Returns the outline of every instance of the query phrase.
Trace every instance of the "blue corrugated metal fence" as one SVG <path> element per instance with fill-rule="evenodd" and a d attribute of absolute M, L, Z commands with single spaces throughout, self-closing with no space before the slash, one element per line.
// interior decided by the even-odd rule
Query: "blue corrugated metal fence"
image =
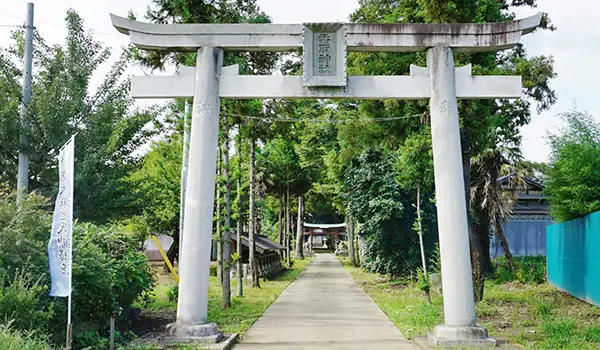
<path fill-rule="evenodd" d="M 508 242 L 512 256 L 531 256 L 546 255 L 546 227 L 554 223 L 551 219 L 541 220 L 521 220 L 511 219 L 503 225 L 504 234 Z M 490 244 L 490 256 L 493 258 L 499 256 L 504 256 L 504 252 L 498 239 L 492 234 Z"/>
<path fill-rule="evenodd" d="M 578 219 L 553 225 L 547 227 L 547 250 L 548 282 L 578 298 L 600 306 L 600 278 L 597 274 L 600 270 L 600 212 L 596 212 L 585 217 Z"/>

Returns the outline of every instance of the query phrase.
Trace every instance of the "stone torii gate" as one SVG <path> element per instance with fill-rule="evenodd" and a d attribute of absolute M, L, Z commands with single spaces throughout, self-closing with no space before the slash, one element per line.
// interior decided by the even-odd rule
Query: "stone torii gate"
<path fill-rule="evenodd" d="M 356 24 L 324 23 L 299 25 L 265 24 L 155 24 L 143 23 L 111 15 L 112 22 L 118 31 L 129 36 L 133 44 L 142 49 L 197 52 L 196 69 L 184 69 L 178 76 L 158 77 L 132 77 L 132 95 L 136 98 L 194 98 L 182 254 L 182 270 L 178 302 L 177 321 L 168 327 L 169 336 L 218 340 L 220 336 L 216 326 L 207 320 L 208 288 L 220 105 L 220 98 L 241 99 L 286 99 L 309 98 L 334 99 L 430 99 L 431 123 L 443 289 L 445 323 L 434 328 L 429 340 L 438 345 L 492 345 L 496 342 L 489 337 L 486 328 L 476 326 L 473 295 L 465 194 L 461 153 L 457 99 L 515 99 L 521 97 L 521 76 L 472 76 L 470 66 L 455 69 L 453 52 L 480 52 L 507 49 L 517 45 L 522 35 L 530 33 L 541 23 L 541 13 L 535 16 L 512 22 L 477 24 Z M 304 76 L 239 76 L 236 66 L 222 68 L 223 51 L 300 51 L 304 52 Z M 410 76 L 346 76 L 346 55 L 347 51 L 360 52 L 427 52 L 427 68 L 411 66 Z"/>

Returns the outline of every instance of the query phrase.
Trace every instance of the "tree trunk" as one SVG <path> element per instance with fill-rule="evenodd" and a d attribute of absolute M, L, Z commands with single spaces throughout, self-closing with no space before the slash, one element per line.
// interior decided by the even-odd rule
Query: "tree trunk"
<path fill-rule="evenodd" d="M 285 228 L 285 237 L 286 259 L 286 264 L 287 268 L 291 268 L 290 242 L 290 222 L 291 224 L 290 216 L 289 199 L 290 201 L 289 195 L 290 197 L 289 190 L 289 186 L 288 184 L 286 191 L 285 215 L 285 219 L 286 223 Z"/>
<path fill-rule="evenodd" d="M 218 151 L 217 170 L 217 176 L 216 203 L 216 225 L 217 247 L 217 277 L 220 283 L 222 283 L 223 263 L 223 237 L 221 229 L 221 178 L 220 180 L 221 172 L 221 151 L 220 146 Z"/>
<path fill-rule="evenodd" d="M 366 266 L 365 256 L 364 247 L 364 242 L 363 238 L 359 235 L 357 240 L 358 246 L 359 259 L 360 261 L 359 263 L 361 268 L 365 268 Z"/>
<path fill-rule="evenodd" d="M 347 227 L 348 249 L 348 253 L 351 265 L 352 266 L 356 266 L 355 252 L 354 247 L 354 232 L 353 221 L 352 219 L 349 215 L 346 220 L 347 222 Z"/>
<path fill-rule="evenodd" d="M 422 266 L 423 272 L 427 277 L 427 269 L 423 237 L 422 222 L 420 205 L 421 201 L 420 194 L 421 193 L 420 189 L 420 178 L 417 182 L 417 201 L 416 205 L 417 215 L 418 231 L 421 254 Z"/>
<path fill-rule="evenodd" d="M 256 156 L 255 151 L 255 141 L 254 136 L 252 136 L 250 146 L 250 188 L 249 195 L 250 201 L 249 235 L 249 260 L 253 287 L 260 288 L 258 266 L 258 262 L 255 255 L 255 246 L 256 248 L 255 239 L 255 192 L 256 188 L 255 179 L 255 160 Z"/>
<path fill-rule="evenodd" d="M 500 240 L 501 245 L 506 257 L 508 265 L 508 268 L 511 272 L 514 271 L 515 267 L 514 259 L 511 252 L 510 253 L 510 248 L 507 240 L 504 234 L 503 227 L 502 229 L 502 224 L 500 222 L 496 222 L 495 229 L 495 233 L 496 237 Z"/>
<path fill-rule="evenodd" d="M 423 234 L 421 212 L 421 206 L 420 208 L 421 198 L 420 196 L 421 192 L 421 182 L 420 178 L 417 182 L 417 200 L 416 205 L 417 217 L 418 231 L 420 248 L 421 252 L 422 266 L 424 278 L 429 278 L 427 271 L 427 267 L 425 255 L 425 251 L 423 239 Z M 430 290 L 428 289 L 426 291 L 427 301 L 430 305 L 431 303 Z"/>
<path fill-rule="evenodd" d="M 283 227 L 283 211 L 284 201 L 283 197 L 284 197 L 282 190 L 280 193 L 279 202 L 278 224 L 278 242 L 281 246 L 282 245 L 284 244 L 283 235 L 284 230 Z M 280 259 L 283 260 L 285 255 L 285 251 L 279 251 Z"/>
<path fill-rule="evenodd" d="M 304 197 L 302 194 L 298 199 L 298 216 L 297 225 L 296 230 L 297 228 L 296 241 L 296 259 L 304 259 L 303 244 L 303 223 L 302 219 L 303 217 L 304 201 Z"/>
<path fill-rule="evenodd" d="M 471 167 L 471 153 L 469 143 L 465 141 L 464 137 L 461 133 L 461 142 L 463 161 L 463 172 L 465 191 L 467 218 L 470 247 L 474 298 L 476 302 L 483 299 L 485 276 L 485 266 L 483 257 L 482 244 L 478 232 L 474 230 L 471 220 L 470 201 L 471 175 L 470 177 Z"/>
<path fill-rule="evenodd" d="M 230 201 L 231 191 L 231 184 L 229 176 L 229 124 L 227 114 L 224 117 L 224 149 L 222 159 L 223 157 L 223 173 L 225 184 L 225 191 L 224 195 L 225 207 L 225 211 L 223 237 L 223 248 L 222 252 L 223 256 L 222 297 L 223 307 L 226 309 L 230 307 L 231 297 L 231 284 L 230 277 L 231 255 L 231 205 Z"/>
<path fill-rule="evenodd" d="M 236 236 L 237 240 L 237 244 L 236 248 L 238 256 L 237 265 L 238 296 L 243 296 L 243 277 L 242 270 L 243 266 L 242 255 L 243 251 L 242 238 L 242 217 L 241 194 L 241 190 L 242 186 L 241 181 L 241 155 L 240 146 L 239 142 L 236 146 L 238 152 L 239 170 L 239 176 L 237 180 L 237 197 L 238 207 L 237 230 Z"/>

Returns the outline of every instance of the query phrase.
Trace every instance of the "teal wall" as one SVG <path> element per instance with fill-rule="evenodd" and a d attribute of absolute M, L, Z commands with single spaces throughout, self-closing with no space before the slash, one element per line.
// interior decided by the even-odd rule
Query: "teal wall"
<path fill-rule="evenodd" d="M 594 304 L 600 306 L 600 212 L 596 212 L 585 217 L 578 219 L 548 226 L 546 230 L 548 281 L 558 288 L 576 297 Z"/>

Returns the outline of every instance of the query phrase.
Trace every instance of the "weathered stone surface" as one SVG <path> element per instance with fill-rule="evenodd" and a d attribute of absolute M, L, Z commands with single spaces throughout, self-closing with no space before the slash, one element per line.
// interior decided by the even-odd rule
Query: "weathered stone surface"
<path fill-rule="evenodd" d="M 218 331 L 217 325 L 214 323 L 208 323 L 196 325 L 181 324 L 181 323 L 176 322 L 167 325 L 166 330 L 166 334 L 171 337 L 188 338 L 192 338 L 211 337 L 215 338 L 215 342 L 219 340 L 222 333 Z"/>
<path fill-rule="evenodd" d="M 346 40 L 345 25 L 338 23 L 323 23 L 319 24 L 306 24 L 304 28 L 304 86 L 315 87 L 330 87 L 334 86 L 341 87 L 346 86 Z"/>
<path fill-rule="evenodd" d="M 434 328 L 434 332 L 429 334 L 428 338 L 431 343 L 437 346 L 445 347 L 468 346 L 472 346 L 493 347 L 497 345 L 496 340 L 488 336 L 487 329 L 479 326 L 467 327 L 458 327 L 443 325 L 439 325 Z"/>
<path fill-rule="evenodd" d="M 153 349 L 180 349 L 182 345 L 193 345 L 200 349 L 207 350 L 229 350 L 233 348 L 238 339 L 238 334 L 221 334 L 213 336 L 203 337 L 181 337 L 173 336 L 157 333 L 150 333 L 141 337 L 131 344 L 133 346 L 141 346 L 145 348 L 147 347 Z"/>
<path fill-rule="evenodd" d="M 193 115 L 190 139 L 189 170 L 187 182 L 183 240 L 182 245 L 182 266 L 190 267 L 181 269 L 177 314 L 177 329 L 188 326 L 192 329 L 207 322 L 209 271 L 211 249 L 214 200 L 220 103 L 218 95 L 219 80 L 223 54 L 222 50 L 212 47 L 204 47 L 198 50 L 196 75 L 195 94 L 192 111 Z"/>
<path fill-rule="evenodd" d="M 430 281 L 432 290 L 439 294 L 442 294 L 443 292 L 442 282 L 442 278 L 441 274 L 431 274 L 430 277 Z"/>
<path fill-rule="evenodd" d="M 348 76 L 346 87 L 323 87 L 317 88 L 304 86 L 303 78 L 298 76 L 239 76 L 221 75 L 219 94 L 220 98 L 237 99 L 292 99 L 315 98 L 340 99 L 425 99 L 431 96 L 429 77 L 421 75 L 409 76 Z M 456 77 L 456 91 L 458 99 L 493 99 L 498 98 L 513 99 L 522 97 L 520 76 L 471 76 L 461 75 Z M 188 98 L 194 95 L 194 76 L 137 76 L 132 78 L 131 87 L 131 95 L 135 98 Z"/>
<path fill-rule="evenodd" d="M 437 218 L 439 233 L 439 239 L 443 289 L 445 325 L 461 327 L 471 327 L 475 325 L 475 313 L 472 283 L 470 253 L 463 172 L 457 101 L 453 50 L 447 47 L 435 47 L 426 52 L 431 82 L 431 97 L 430 102 L 432 139 L 436 194 Z"/>
<path fill-rule="evenodd" d="M 388 24 L 344 24 L 347 33 L 346 38 L 348 51 L 381 52 L 420 52 L 436 46 L 446 46 L 463 52 L 494 51 L 510 48 L 518 44 L 521 36 L 534 30 L 541 22 L 541 13 L 531 17 L 511 22 L 476 24 L 418 24 L 410 23 Z M 304 25 L 268 24 L 187 24 L 183 25 L 142 23 L 111 14 L 112 25 L 122 33 L 130 35 L 132 42 L 141 49 L 169 49 L 179 51 L 194 51 L 203 46 L 215 46 L 231 51 L 296 51 L 304 46 L 303 33 Z"/>

